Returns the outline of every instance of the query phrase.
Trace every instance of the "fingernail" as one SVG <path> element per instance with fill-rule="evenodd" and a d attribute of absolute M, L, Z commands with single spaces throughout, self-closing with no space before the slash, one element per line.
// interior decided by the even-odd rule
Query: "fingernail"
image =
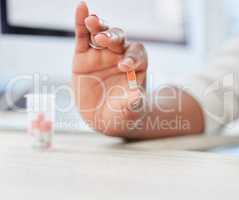
<path fill-rule="evenodd" d="M 108 31 L 103 32 L 99 33 L 99 36 L 101 34 L 107 37 L 107 38 L 111 38 L 112 36 L 112 34 Z"/>
<path fill-rule="evenodd" d="M 96 14 L 92 14 L 89 16 L 95 17 L 99 22 L 101 32 L 102 31 L 106 31 L 109 27 L 108 23 L 103 19 L 98 17 Z"/>
<path fill-rule="evenodd" d="M 88 26 L 88 24 L 87 20 L 88 22 L 88 17 L 84 20 L 85 24 L 85 25 L 90 32 L 91 28 L 92 27 Z"/>
<path fill-rule="evenodd" d="M 90 15 L 84 20 L 86 21 L 90 19 L 92 17 L 97 19 L 98 20 L 99 20 L 98 16 L 94 14 Z"/>
<path fill-rule="evenodd" d="M 95 19 L 99 20 L 98 16 L 94 14 L 93 14 L 89 16 L 85 19 L 85 24 L 88 30 L 91 31 L 92 31 L 90 26 L 87 25 L 89 24 L 91 17 L 97 18 Z"/>
<path fill-rule="evenodd" d="M 129 107 L 128 107 L 130 111 L 135 112 L 139 112 L 142 108 L 143 104 L 143 100 L 144 99 L 140 98 L 136 100 L 135 100 L 129 104 Z"/>
<path fill-rule="evenodd" d="M 120 66 L 121 65 L 125 66 L 129 68 L 135 64 L 134 60 L 131 58 L 126 58 L 120 62 Z"/>

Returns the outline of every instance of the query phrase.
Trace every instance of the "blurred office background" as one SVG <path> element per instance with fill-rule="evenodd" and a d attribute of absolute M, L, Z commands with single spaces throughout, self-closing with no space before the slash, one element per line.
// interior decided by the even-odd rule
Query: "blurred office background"
<path fill-rule="evenodd" d="M 117 1 L 105 0 L 87 0 L 92 13 L 96 13 L 107 21 L 111 25 L 121 27 L 125 29 L 130 40 L 142 41 L 146 46 L 149 56 L 149 89 L 151 90 L 161 84 L 170 82 L 187 77 L 203 69 L 213 53 L 216 52 L 225 41 L 239 34 L 239 13 L 237 9 L 239 6 L 239 2 L 235 0 L 121 0 Z M 74 23 L 74 11 L 79 0 L 5 0 L 1 0 L 1 23 L 0 46 L 0 105 L 5 114 L 8 107 L 4 106 L 4 101 L 1 102 L 1 95 L 3 98 L 6 88 L 6 84 L 11 80 L 20 75 L 27 75 L 38 73 L 49 76 L 48 84 L 53 84 L 70 83 L 71 77 L 71 69 L 72 57 L 74 49 L 74 39 L 73 35 Z M 23 80 L 22 84 L 18 84 L 14 90 L 16 101 L 21 105 L 25 105 L 21 98 L 25 93 L 29 91 L 29 82 Z M 76 113 L 74 110 L 69 116 L 59 114 L 57 120 L 67 122 L 74 118 L 77 122 Z M 65 90 L 58 99 L 60 105 L 65 105 L 69 99 Z M 25 120 L 17 120 L 11 127 L 23 126 Z M 86 128 L 84 124 L 80 122 L 78 128 Z M 5 125 L 7 118 L 0 125 Z M 67 129 L 66 123 L 63 127 Z M 9 123 L 6 127 L 10 127 Z M 72 114 L 75 113 L 73 118 Z"/>

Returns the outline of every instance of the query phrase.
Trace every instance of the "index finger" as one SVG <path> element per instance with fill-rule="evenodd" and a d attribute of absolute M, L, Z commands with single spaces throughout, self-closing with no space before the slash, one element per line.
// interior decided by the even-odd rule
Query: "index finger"
<path fill-rule="evenodd" d="M 78 6 L 76 12 L 75 21 L 76 25 L 75 23 L 76 42 L 76 52 L 84 52 L 88 50 L 89 49 L 90 35 L 90 34 L 85 24 L 85 20 L 89 15 L 89 13 L 88 8 L 86 3 L 82 1 Z"/>

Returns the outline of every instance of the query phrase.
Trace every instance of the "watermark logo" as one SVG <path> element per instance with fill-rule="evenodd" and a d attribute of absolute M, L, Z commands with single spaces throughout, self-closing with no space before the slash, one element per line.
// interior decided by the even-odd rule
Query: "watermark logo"
<path fill-rule="evenodd" d="M 117 116 L 117 113 L 122 113 L 122 105 L 128 108 L 131 112 L 146 113 L 155 112 L 155 110 L 162 113 L 162 117 L 153 119 L 155 120 L 153 122 L 151 118 L 148 119 L 144 118 L 144 124 L 142 125 L 141 121 L 129 121 L 123 125 L 129 129 L 133 128 L 138 129 L 142 128 L 147 129 L 180 129 L 185 130 L 190 128 L 190 122 L 181 118 L 184 101 L 182 93 L 185 91 L 190 91 L 190 85 L 178 88 L 171 85 L 162 85 L 155 91 L 151 93 L 147 93 L 143 87 L 140 87 L 136 96 L 132 96 L 133 93 L 125 86 L 119 83 L 115 83 L 114 85 L 109 85 L 103 80 L 97 76 L 89 75 L 83 75 L 79 76 L 74 90 L 69 83 L 55 84 L 49 76 L 36 73 L 32 75 L 23 75 L 10 79 L 6 86 L 6 94 L 5 96 L 7 104 L 15 110 L 22 112 L 21 110 L 15 106 L 15 96 L 17 86 L 24 82 L 29 84 L 31 93 L 46 93 L 55 95 L 57 100 L 63 94 L 67 95 L 68 101 L 63 105 L 56 103 L 56 112 L 68 113 L 72 111 L 78 103 L 79 112 L 84 113 L 97 112 L 103 107 L 108 112 L 115 113 L 111 116 Z M 203 109 L 205 114 L 216 122 L 222 124 L 234 120 L 238 114 L 237 105 L 239 102 L 237 102 L 235 96 L 237 82 L 233 73 L 224 76 L 210 84 L 202 91 L 192 91 L 193 93 L 197 93 L 201 100 Z M 112 117 L 111 122 L 107 121 L 96 121 L 96 119 L 86 122 L 92 126 L 102 126 L 106 129 L 110 126 L 119 126 L 122 120 Z M 163 119 L 164 114 L 169 114 L 172 113 L 178 113 L 172 121 Z M 83 105 L 92 102 L 91 107 Z M 89 91 L 85 92 L 84 90 L 85 86 Z M 164 90 L 168 92 L 165 94 L 161 92 Z M 149 83 L 153 83 L 155 81 L 150 80 Z M 98 89 L 93 89 L 96 85 Z M 76 96 L 81 96 L 77 100 Z M 92 88 L 88 86 L 92 84 Z M 149 86 L 151 89 L 153 86 Z M 98 123 L 97 125 L 93 123 Z"/>

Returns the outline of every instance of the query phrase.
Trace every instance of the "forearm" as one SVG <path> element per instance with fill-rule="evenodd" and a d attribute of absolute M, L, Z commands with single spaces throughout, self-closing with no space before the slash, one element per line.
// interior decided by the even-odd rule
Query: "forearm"
<path fill-rule="evenodd" d="M 154 94 L 149 102 L 145 113 L 143 117 L 139 120 L 135 126 L 134 130 L 128 132 L 128 133 L 123 136 L 130 139 L 150 139 L 167 137 L 180 136 L 194 134 L 199 134 L 203 133 L 204 129 L 204 125 L 203 114 L 202 110 L 200 106 L 195 99 L 184 91 L 175 87 L 170 88 L 166 88 L 154 93 Z"/>

